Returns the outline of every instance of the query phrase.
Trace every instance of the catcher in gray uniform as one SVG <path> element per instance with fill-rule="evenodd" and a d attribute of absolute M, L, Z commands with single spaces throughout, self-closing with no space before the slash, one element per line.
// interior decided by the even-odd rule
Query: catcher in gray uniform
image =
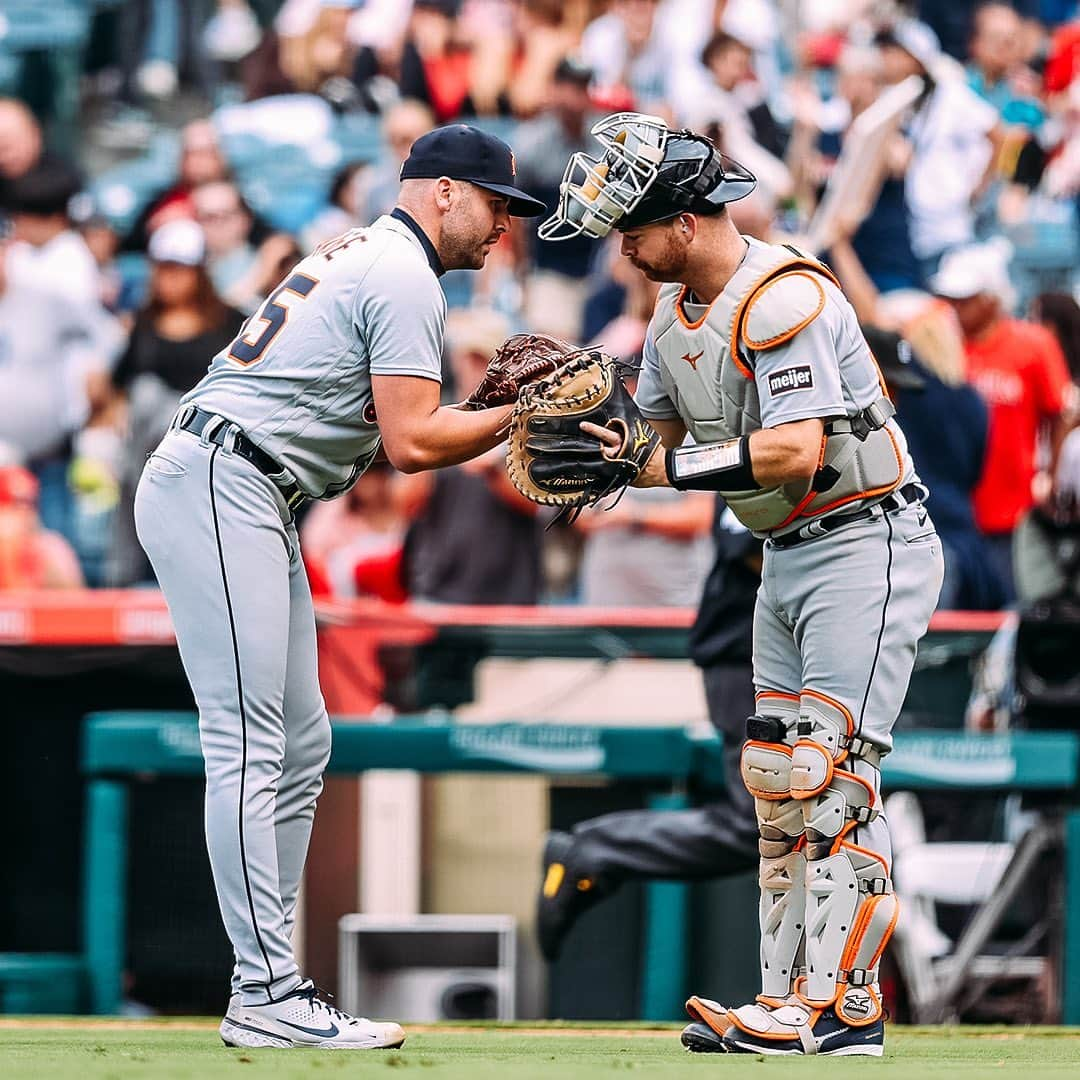
<path fill-rule="evenodd" d="M 754 1003 L 731 1009 L 704 998 L 690 998 L 683 1044 L 693 1051 L 789 1054 L 881 1055 L 885 1037 L 877 967 L 898 915 L 890 877 L 890 843 L 879 791 L 879 767 L 906 692 L 918 645 L 934 609 L 943 573 L 941 548 L 894 412 L 852 309 L 826 266 L 796 248 L 740 237 L 724 206 L 752 190 L 756 180 L 699 135 L 669 131 L 662 119 L 617 113 L 592 129 L 605 151 L 599 159 L 577 153 L 567 167 L 557 212 L 539 230 L 548 239 L 622 231 L 622 253 L 651 280 L 664 282 L 647 334 L 635 408 L 606 375 L 589 388 L 588 364 L 606 367 L 602 355 L 578 360 L 567 378 L 558 373 L 525 389 L 515 415 L 510 458 L 511 476 L 532 498 L 577 510 L 627 483 L 721 492 L 733 514 L 766 542 L 752 637 L 756 711 L 748 720 L 740 770 L 758 816 L 762 993 Z"/>
<path fill-rule="evenodd" d="M 406 472 L 451 465 L 482 453 L 499 443 L 510 416 L 507 407 L 475 408 L 515 400 L 517 389 L 503 364 L 463 407 L 439 407 L 446 302 L 437 279 L 447 268 L 479 269 L 514 215 L 535 216 L 545 208 L 514 186 L 513 154 L 504 142 L 465 125 L 453 125 L 417 139 L 403 168 L 399 203 L 390 215 L 327 242 L 293 268 L 184 399 L 168 433 L 146 463 L 135 500 L 136 529 L 169 605 L 182 660 L 198 706 L 206 775 L 206 834 L 215 887 L 236 960 L 231 999 L 220 1032 L 227 1045 L 358 1049 L 401 1045 L 401 1027 L 349 1016 L 324 1003 L 298 969 L 290 938 L 315 807 L 330 751 L 330 727 L 317 676 L 315 621 L 293 513 L 307 498 L 331 498 L 349 488 L 382 447 L 393 466 Z M 541 361 L 529 371 L 529 378 L 555 365 Z"/>

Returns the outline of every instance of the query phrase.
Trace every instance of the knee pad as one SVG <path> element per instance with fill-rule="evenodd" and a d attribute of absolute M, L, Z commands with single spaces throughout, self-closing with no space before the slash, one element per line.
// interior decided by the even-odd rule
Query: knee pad
<path fill-rule="evenodd" d="M 800 713 L 797 728 L 797 739 L 792 750 L 791 773 L 791 796 L 797 799 L 813 798 L 830 786 L 835 767 L 851 756 L 866 760 L 876 767 L 880 761 L 880 752 L 865 740 L 856 738 L 854 721 L 850 712 L 843 704 L 814 690 L 804 689 L 800 699 Z"/>
<path fill-rule="evenodd" d="M 744 784 L 756 800 L 788 800 L 791 794 L 791 748 L 799 718 L 798 700 L 792 695 L 769 691 L 757 695 L 758 712 L 747 720 L 747 738 L 742 749 L 741 772 Z"/>

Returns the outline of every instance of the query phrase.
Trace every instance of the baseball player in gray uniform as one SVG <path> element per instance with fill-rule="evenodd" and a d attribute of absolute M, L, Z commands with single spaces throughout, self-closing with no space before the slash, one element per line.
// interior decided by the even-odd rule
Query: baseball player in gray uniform
<path fill-rule="evenodd" d="M 396 468 L 411 472 L 455 464 L 487 451 L 501 440 L 510 409 L 467 410 L 439 406 L 445 301 L 438 279 L 445 269 L 480 268 L 513 215 L 534 216 L 545 208 L 515 186 L 513 154 L 503 141 L 464 125 L 453 125 L 420 137 L 402 167 L 400 201 L 391 214 L 327 242 L 293 268 L 183 400 L 172 426 L 145 466 L 135 501 L 136 528 L 168 603 L 183 663 L 197 703 L 206 772 L 206 835 L 216 891 L 236 960 L 229 1009 L 221 1025 L 222 1040 L 233 1046 L 364 1048 L 400 1046 L 405 1036 L 400 1026 L 349 1016 L 326 1004 L 299 971 L 290 938 L 315 807 L 330 751 L 330 724 L 318 684 L 315 620 L 294 522 L 294 511 L 307 498 L 331 498 L 348 489 L 381 449 Z"/>
<path fill-rule="evenodd" d="M 722 492 L 732 512 L 766 542 L 752 635 L 756 712 L 748 720 L 740 770 L 758 814 L 762 993 L 754 1003 L 733 1009 L 693 996 L 682 1042 L 691 1051 L 781 1054 L 881 1055 L 885 1037 L 877 967 L 899 913 L 890 878 L 890 843 L 879 791 L 879 767 L 906 692 L 918 644 L 934 609 L 943 573 L 941 548 L 901 432 L 852 308 L 826 266 L 796 248 L 740 237 L 724 206 L 752 190 L 755 178 L 699 135 L 669 131 L 662 119 L 617 113 L 592 129 L 606 151 L 600 159 L 575 154 L 567 168 L 557 212 L 539 230 L 547 239 L 622 231 L 622 253 L 650 279 L 664 283 L 648 330 L 636 402 L 663 439 L 635 483 Z M 606 428 L 582 424 L 615 454 L 622 438 Z"/>

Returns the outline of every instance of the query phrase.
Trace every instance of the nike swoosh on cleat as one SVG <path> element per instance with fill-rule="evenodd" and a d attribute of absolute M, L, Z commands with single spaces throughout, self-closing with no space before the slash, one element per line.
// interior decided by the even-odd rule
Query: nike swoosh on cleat
<path fill-rule="evenodd" d="M 288 1041 L 287 1037 L 276 1032 L 268 1031 L 267 1029 L 244 1023 L 234 1019 L 227 1018 L 226 1022 L 231 1027 L 248 1031 L 271 1038 Z"/>
<path fill-rule="evenodd" d="M 319 1029 L 311 1028 L 292 1023 L 278 1018 L 276 1022 L 315 1037 L 331 1038 L 336 1037 L 339 1033 L 339 1028 L 332 1024 L 327 1029 Z"/>

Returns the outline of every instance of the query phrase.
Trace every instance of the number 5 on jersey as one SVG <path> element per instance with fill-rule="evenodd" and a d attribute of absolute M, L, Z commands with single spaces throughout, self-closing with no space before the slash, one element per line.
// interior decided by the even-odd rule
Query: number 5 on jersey
<path fill-rule="evenodd" d="M 284 326 L 288 318 L 288 306 L 279 299 L 283 293 L 288 292 L 305 299 L 318 283 L 317 279 L 301 273 L 294 273 L 275 289 L 267 298 L 261 307 L 245 324 L 229 349 L 229 357 L 245 367 L 250 366 L 260 360 L 266 349 Z M 253 324 L 260 322 L 265 324 L 255 339 L 251 338 Z"/>

